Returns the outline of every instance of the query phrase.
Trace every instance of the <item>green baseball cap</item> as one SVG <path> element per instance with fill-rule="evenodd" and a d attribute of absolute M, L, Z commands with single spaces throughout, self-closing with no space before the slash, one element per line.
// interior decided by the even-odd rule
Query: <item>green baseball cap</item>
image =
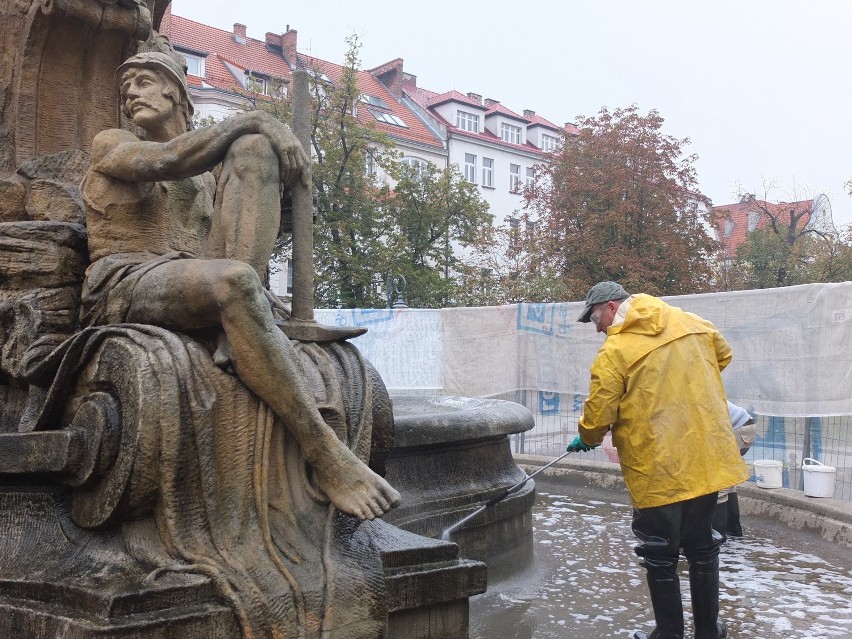
<path fill-rule="evenodd" d="M 596 284 L 589 290 L 583 310 L 576 321 L 588 323 L 594 306 L 610 301 L 627 299 L 631 295 L 619 284 L 612 281 L 604 281 Z"/>

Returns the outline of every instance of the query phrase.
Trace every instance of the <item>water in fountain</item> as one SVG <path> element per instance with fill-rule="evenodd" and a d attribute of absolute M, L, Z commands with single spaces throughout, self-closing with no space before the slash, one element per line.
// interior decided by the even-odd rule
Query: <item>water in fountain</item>
<path fill-rule="evenodd" d="M 489 565 L 489 591 L 471 600 L 471 639 L 598 639 L 630 636 L 633 629 L 649 631 L 654 627 L 643 571 L 632 548 L 637 543 L 630 529 L 632 511 L 624 495 L 589 488 L 567 494 L 564 487 L 538 483 L 534 514 L 533 560 L 525 567 Z M 794 531 L 775 522 L 744 517 L 745 537 L 728 541 L 721 550 L 721 611 L 731 637 L 822 639 L 852 637 L 852 561 L 848 551 L 803 532 Z M 681 577 L 688 635 L 691 631 L 687 564 L 682 560 Z"/>

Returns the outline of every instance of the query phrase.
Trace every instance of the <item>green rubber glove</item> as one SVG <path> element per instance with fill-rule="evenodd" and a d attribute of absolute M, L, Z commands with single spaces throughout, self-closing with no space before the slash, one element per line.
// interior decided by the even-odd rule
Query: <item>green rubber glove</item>
<path fill-rule="evenodd" d="M 581 439 L 578 434 L 568 445 L 566 449 L 567 452 L 587 452 L 597 447 L 585 444 Z"/>

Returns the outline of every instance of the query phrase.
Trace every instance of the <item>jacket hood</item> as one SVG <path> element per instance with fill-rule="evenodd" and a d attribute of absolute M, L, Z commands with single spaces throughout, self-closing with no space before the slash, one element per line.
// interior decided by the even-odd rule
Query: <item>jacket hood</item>
<path fill-rule="evenodd" d="M 636 294 L 632 298 L 623 323 L 609 329 L 608 334 L 627 333 L 652 336 L 660 334 L 666 326 L 670 311 L 670 306 L 658 298 L 644 294 Z"/>

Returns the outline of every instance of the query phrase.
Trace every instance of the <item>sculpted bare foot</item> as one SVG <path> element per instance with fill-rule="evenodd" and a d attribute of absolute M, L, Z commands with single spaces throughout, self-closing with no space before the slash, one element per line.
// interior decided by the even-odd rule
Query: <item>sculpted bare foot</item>
<path fill-rule="evenodd" d="M 334 505 L 341 511 L 364 520 L 380 517 L 401 503 L 401 496 L 392 486 L 363 463 L 348 449 L 341 445 L 339 449 L 330 453 L 325 463 L 314 465 L 314 470 L 320 486 Z"/>

